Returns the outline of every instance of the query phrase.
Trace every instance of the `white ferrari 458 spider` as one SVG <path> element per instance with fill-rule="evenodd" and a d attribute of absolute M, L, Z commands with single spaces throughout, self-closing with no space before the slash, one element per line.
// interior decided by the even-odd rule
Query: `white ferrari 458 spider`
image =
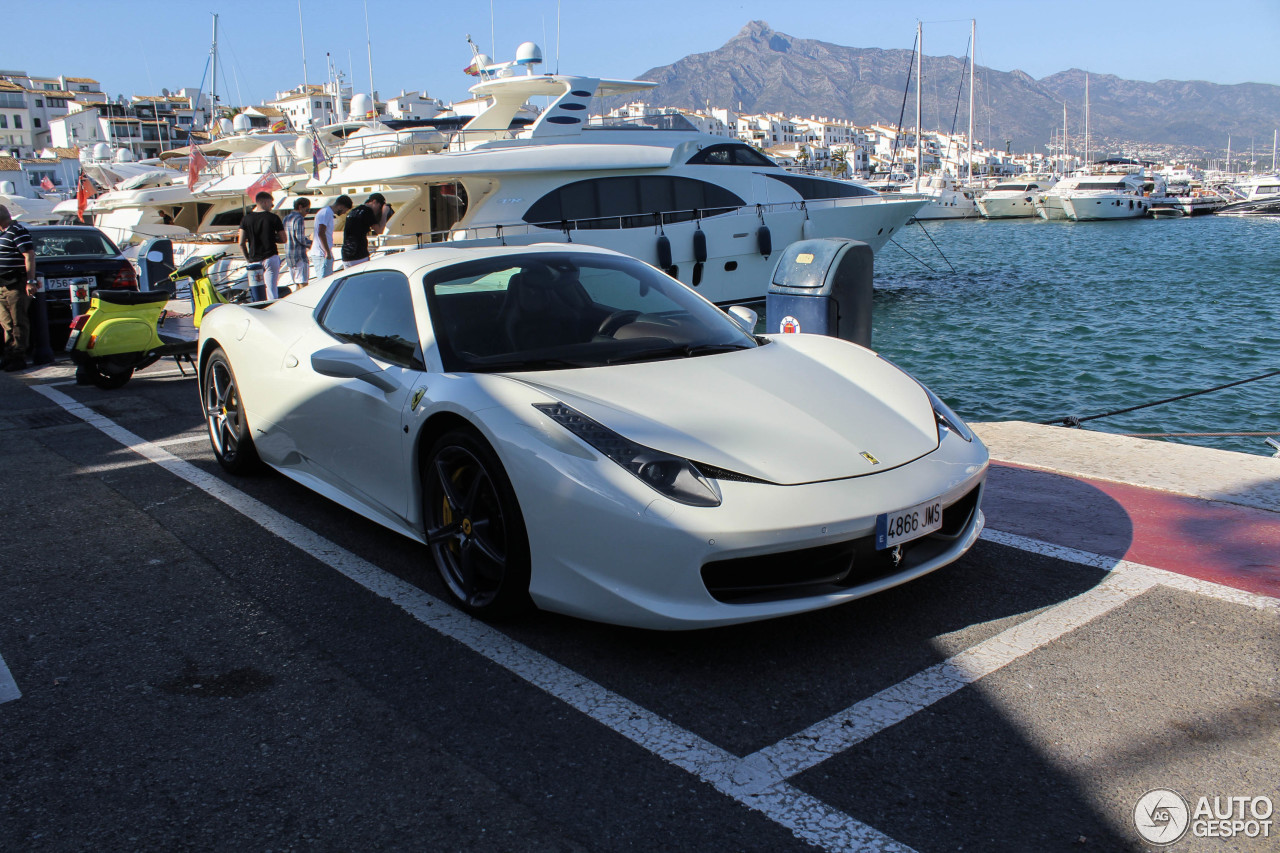
<path fill-rule="evenodd" d="M 754 336 L 744 310 L 736 319 L 653 267 L 608 250 L 571 246 L 459 249 L 441 246 L 398 254 L 339 273 L 267 305 L 221 305 L 202 318 L 198 377 L 214 453 L 224 469 L 237 474 L 263 463 L 361 515 L 426 544 L 449 592 L 463 609 L 482 616 L 504 616 L 529 605 L 605 622 L 659 629 L 688 629 L 744 622 L 835 605 L 903 583 L 954 561 L 976 541 L 984 523 L 979 504 L 989 461 L 985 447 L 938 397 L 873 350 L 819 335 Z"/>

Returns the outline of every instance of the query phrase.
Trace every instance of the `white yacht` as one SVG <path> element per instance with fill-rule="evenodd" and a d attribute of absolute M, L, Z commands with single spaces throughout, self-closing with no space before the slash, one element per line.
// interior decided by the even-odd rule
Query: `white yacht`
<path fill-rule="evenodd" d="M 1061 194 L 1062 205 L 1068 219 L 1075 221 L 1088 221 L 1141 218 L 1147 215 L 1149 200 L 1144 189 L 1146 182 L 1144 175 L 1131 173 L 1095 175 L 1079 181 L 1075 187 Z"/>
<path fill-rule="evenodd" d="M 976 200 L 981 217 L 990 219 L 1035 217 L 1037 213 L 1036 208 L 1037 198 L 1054 187 L 1058 180 L 1053 177 L 1039 177 L 1031 176 L 1002 182 L 997 184 Z"/>
<path fill-rule="evenodd" d="M 1235 188 L 1240 198 L 1219 208 L 1217 212 L 1223 215 L 1280 215 L 1280 174 L 1254 178 Z"/>
<path fill-rule="evenodd" d="M 1064 220 L 1068 219 L 1062 200 L 1063 196 L 1077 187 L 1080 182 L 1089 178 L 1088 174 L 1076 174 L 1061 179 L 1053 187 L 1034 196 L 1034 204 L 1036 215 L 1043 219 L 1050 220 Z"/>
<path fill-rule="evenodd" d="M 976 190 L 961 185 L 952 175 L 945 173 L 935 173 L 914 183 L 914 192 L 924 195 L 929 202 L 915 215 L 918 220 L 930 220 L 976 218 L 979 214 Z"/>
<path fill-rule="evenodd" d="M 762 298 L 779 250 L 795 240 L 811 237 L 844 237 L 862 240 L 877 250 L 925 204 L 921 197 L 885 197 L 864 186 L 845 181 L 791 174 L 745 143 L 702 133 L 680 115 L 656 115 L 619 120 L 590 117 L 592 99 L 639 92 L 655 87 L 655 83 L 552 74 L 534 75 L 530 66 L 541 59 L 536 45 L 525 43 L 515 62 L 495 64 L 485 56 L 469 67 L 483 79 L 470 90 L 489 105 L 457 131 L 407 131 L 394 138 L 376 134 L 354 135 L 337 151 L 332 168 L 323 168 L 307 190 L 326 199 L 343 192 L 359 202 L 371 191 L 382 192 L 395 209 L 385 236 L 377 241 L 382 251 L 446 241 L 483 245 L 579 242 L 615 249 L 657 265 L 718 303 Z M 531 98 L 548 98 L 549 103 L 528 127 L 513 127 L 513 120 Z"/>

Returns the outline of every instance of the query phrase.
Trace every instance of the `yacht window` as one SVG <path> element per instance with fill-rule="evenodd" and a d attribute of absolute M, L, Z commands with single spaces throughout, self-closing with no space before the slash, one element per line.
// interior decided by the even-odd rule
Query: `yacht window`
<path fill-rule="evenodd" d="M 408 280 L 403 274 L 389 269 L 351 275 L 338 283 L 335 292 L 326 300 L 319 322 L 328 332 L 341 340 L 357 344 L 372 357 L 408 368 L 425 369 L 417 331 Z"/>
<path fill-rule="evenodd" d="M 653 227 L 656 223 L 655 214 L 662 213 L 662 221 L 668 224 L 721 214 L 744 206 L 745 202 L 735 194 L 715 184 L 683 177 L 657 175 L 596 178 L 566 184 L 539 199 L 523 214 L 524 221 L 547 229 L 559 229 L 563 221 L 578 229 L 607 229 Z"/>
<path fill-rule="evenodd" d="M 215 215 L 209 223 L 209 227 L 222 227 L 239 226 L 243 218 L 245 212 L 243 208 L 235 208 L 235 209 L 224 211 Z"/>
<path fill-rule="evenodd" d="M 811 200 L 873 196 L 878 195 L 875 191 L 867 187 L 843 181 L 806 177 L 789 174 L 767 174 L 766 176 L 786 184 L 796 191 L 803 199 Z"/>
<path fill-rule="evenodd" d="M 1266 195 L 1280 193 L 1280 185 L 1259 185 L 1254 193 L 1257 195 Z"/>
<path fill-rule="evenodd" d="M 1026 191 L 1032 188 L 1033 185 L 1017 184 L 1010 183 L 1012 184 L 1001 184 L 994 187 L 993 191 Z"/>
<path fill-rule="evenodd" d="M 699 164 L 716 165 L 750 166 L 759 167 L 766 166 L 771 167 L 777 165 L 765 156 L 749 146 L 740 144 L 721 144 L 708 147 L 696 153 L 687 163 L 691 165 Z"/>
<path fill-rule="evenodd" d="M 1102 182 L 1081 182 L 1076 189 L 1083 190 L 1123 190 L 1130 187 L 1123 181 L 1104 181 Z"/>

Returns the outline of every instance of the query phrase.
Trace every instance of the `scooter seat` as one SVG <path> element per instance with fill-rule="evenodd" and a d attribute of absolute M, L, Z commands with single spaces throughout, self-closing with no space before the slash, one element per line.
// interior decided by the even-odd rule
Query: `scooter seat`
<path fill-rule="evenodd" d="M 116 290 L 96 289 L 92 295 L 101 301 L 117 305 L 130 306 L 167 302 L 171 296 L 165 291 L 148 291 Z"/>

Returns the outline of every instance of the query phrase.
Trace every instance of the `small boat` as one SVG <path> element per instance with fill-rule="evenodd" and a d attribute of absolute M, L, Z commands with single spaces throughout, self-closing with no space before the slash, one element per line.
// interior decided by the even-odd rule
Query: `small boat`
<path fill-rule="evenodd" d="M 1216 212 L 1221 215 L 1280 215 L 1280 176 L 1273 175 L 1253 179 L 1243 186 L 1243 200 L 1226 204 Z"/>

